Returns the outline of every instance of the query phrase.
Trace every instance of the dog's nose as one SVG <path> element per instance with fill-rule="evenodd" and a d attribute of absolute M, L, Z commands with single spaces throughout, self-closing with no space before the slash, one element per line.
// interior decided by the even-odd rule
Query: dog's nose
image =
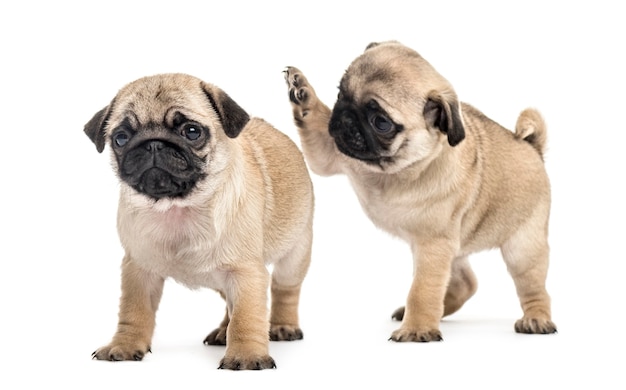
<path fill-rule="evenodd" d="M 355 115 L 351 112 L 347 111 L 342 111 L 338 114 L 333 116 L 329 124 L 329 131 L 330 135 L 334 137 L 339 135 L 345 132 L 354 133 L 354 129 L 356 121 Z"/>
<path fill-rule="evenodd" d="M 149 142 L 145 145 L 147 151 L 152 152 L 156 152 L 162 150 L 163 150 L 164 146 L 165 146 L 163 142 L 162 141 L 154 140 Z"/>

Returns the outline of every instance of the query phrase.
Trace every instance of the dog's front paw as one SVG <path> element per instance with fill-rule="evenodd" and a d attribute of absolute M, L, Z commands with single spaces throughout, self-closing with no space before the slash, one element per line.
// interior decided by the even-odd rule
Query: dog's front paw
<path fill-rule="evenodd" d="M 306 106 L 311 96 L 315 98 L 315 94 L 313 90 L 310 86 L 306 78 L 298 68 L 289 66 L 284 70 L 284 76 L 288 86 L 290 100 L 293 104 L 301 106 Z"/>
<path fill-rule="evenodd" d="M 226 345 L 226 337 L 227 327 L 218 327 L 218 328 L 214 330 L 205 338 L 203 343 L 206 345 Z"/>
<path fill-rule="evenodd" d="M 515 330 L 517 333 L 534 334 L 548 334 L 557 333 L 557 329 L 555 324 L 551 320 L 547 319 L 537 318 L 525 317 L 515 322 Z"/>
<path fill-rule="evenodd" d="M 147 353 L 151 351 L 149 346 L 138 343 L 115 343 L 115 342 L 99 349 L 92 353 L 92 359 L 100 360 L 119 361 L 129 360 L 140 361 L 144 358 Z"/>
<path fill-rule="evenodd" d="M 288 341 L 299 340 L 303 339 L 303 332 L 299 327 L 291 325 L 276 325 L 272 324 L 270 331 L 270 341 Z"/>
<path fill-rule="evenodd" d="M 229 357 L 226 356 L 222 359 L 218 368 L 220 369 L 243 370 L 253 370 L 270 369 L 277 368 L 273 358 L 267 354 L 263 356 L 249 357 L 245 358 Z"/>
<path fill-rule="evenodd" d="M 442 341 L 443 339 L 441 333 L 438 329 L 410 329 L 400 328 L 393 332 L 389 340 L 392 340 L 398 342 L 419 342 Z"/>
<path fill-rule="evenodd" d="M 292 67 L 287 67 L 284 72 L 285 80 L 288 86 L 289 98 L 292 104 L 294 119 L 297 121 L 303 121 L 310 111 L 318 101 L 318 99 L 313 88 L 309 85 L 308 81 L 299 69 Z"/>

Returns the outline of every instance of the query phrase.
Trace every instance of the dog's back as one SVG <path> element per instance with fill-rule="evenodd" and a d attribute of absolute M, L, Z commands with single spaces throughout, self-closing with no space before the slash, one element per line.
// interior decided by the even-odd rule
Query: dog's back
<path fill-rule="evenodd" d="M 516 132 L 509 131 L 470 105 L 463 104 L 462 108 L 468 136 L 466 140 L 476 149 L 476 166 L 482 171 L 481 180 L 474 184 L 479 186 L 480 195 L 468 209 L 468 214 L 463 223 L 464 246 L 472 251 L 498 247 L 505 241 L 523 224 L 530 218 L 538 218 L 547 220 L 550 206 L 550 183 L 542 160 L 546 137 L 545 126 L 538 112 L 532 109 L 526 110 L 520 115 Z M 538 216 L 535 211 L 540 208 L 547 211 Z"/>
<path fill-rule="evenodd" d="M 286 240 L 292 243 L 297 240 L 304 241 L 310 234 L 300 234 L 306 229 L 310 229 L 313 216 L 313 207 L 314 199 L 312 183 L 302 154 L 294 142 L 287 136 L 262 119 L 253 117 L 240 136 L 247 140 L 249 146 L 254 150 L 255 162 L 261 168 L 266 194 L 266 211 L 266 220 L 272 222 L 265 226 L 267 245 L 277 242 L 285 244 L 285 234 L 291 234 L 291 239 Z M 281 194 L 280 199 L 275 199 L 272 194 Z M 279 248 L 270 248 L 272 253 Z M 303 214 L 302 210 L 310 210 Z"/>

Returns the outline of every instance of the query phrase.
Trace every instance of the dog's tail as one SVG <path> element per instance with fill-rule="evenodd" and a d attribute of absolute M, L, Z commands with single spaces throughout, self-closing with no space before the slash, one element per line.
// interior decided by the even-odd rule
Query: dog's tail
<path fill-rule="evenodd" d="M 521 140 L 523 140 L 531 144 L 537 151 L 543 160 L 543 158 L 546 148 L 546 142 L 547 138 L 546 125 L 544 120 L 540 113 L 537 110 L 529 108 L 521 112 L 517 120 L 515 131 L 515 137 Z"/>

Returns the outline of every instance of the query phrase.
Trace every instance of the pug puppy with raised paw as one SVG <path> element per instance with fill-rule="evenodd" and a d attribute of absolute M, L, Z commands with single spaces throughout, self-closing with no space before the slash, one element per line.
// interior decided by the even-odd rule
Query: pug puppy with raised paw
<path fill-rule="evenodd" d="M 142 360 L 150 350 L 155 324 L 155 317 L 166 279 L 171 278 L 190 288 L 212 288 L 226 300 L 226 314 L 221 324 L 204 339 L 205 344 L 226 345 L 225 354 L 218 367 L 226 369 L 268 369 L 277 366 L 269 353 L 269 340 L 295 340 L 304 338 L 298 319 L 300 290 L 310 264 L 314 199 L 311 180 L 301 152 L 289 138 L 261 118 L 253 118 L 220 88 L 186 74 L 160 74 L 139 79 L 124 86 L 109 104 L 94 115 L 83 129 L 101 153 L 107 144 L 111 151 L 112 164 L 120 182 L 117 228 L 125 254 L 122 262 L 121 293 L 118 327 L 111 342 L 95 351 L 93 357 L 99 360 Z M 268 290 L 271 291 L 271 310 L 268 310 Z M 268 264 L 274 265 L 270 275 Z"/>
<path fill-rule="evenodd" d="M 319 99 L 303 73 L 295 67 L 287 67 L 285 74 L 294 121 L 298 129 L 304 156 L 313 172 L 323 176 L 343 174 L 348 177 L 364 211 L 376 226 L 407 242 L 413 253 L 413 279 L 405 305 L 391 315 L 402 323 L 389 339 L 400 342 L 425 342 L 442 340 L 440 320 L 460 309 L 477 290 L 477 282 L 468 260 L 470 254 L 498 247 L 516 287 L 523 315 L 513 326 L 517 333 L 549 334 L 558 331 L 551 318 L 551 303 L 546 287 L 549 258 L 548 231 L 551 196 L 550 185 L 543 161 L 546 143 L 546 126 L 540 113 L 534 109 L 525 109 L 519 116 L 514 132 L 507 130 L 470 105 L 460 102 L 451 84 L 415 51 L 396 41 L 369 44 L 365 51 L 352 62 L 341 79 L 337 99 L 332 110 Z"/>

